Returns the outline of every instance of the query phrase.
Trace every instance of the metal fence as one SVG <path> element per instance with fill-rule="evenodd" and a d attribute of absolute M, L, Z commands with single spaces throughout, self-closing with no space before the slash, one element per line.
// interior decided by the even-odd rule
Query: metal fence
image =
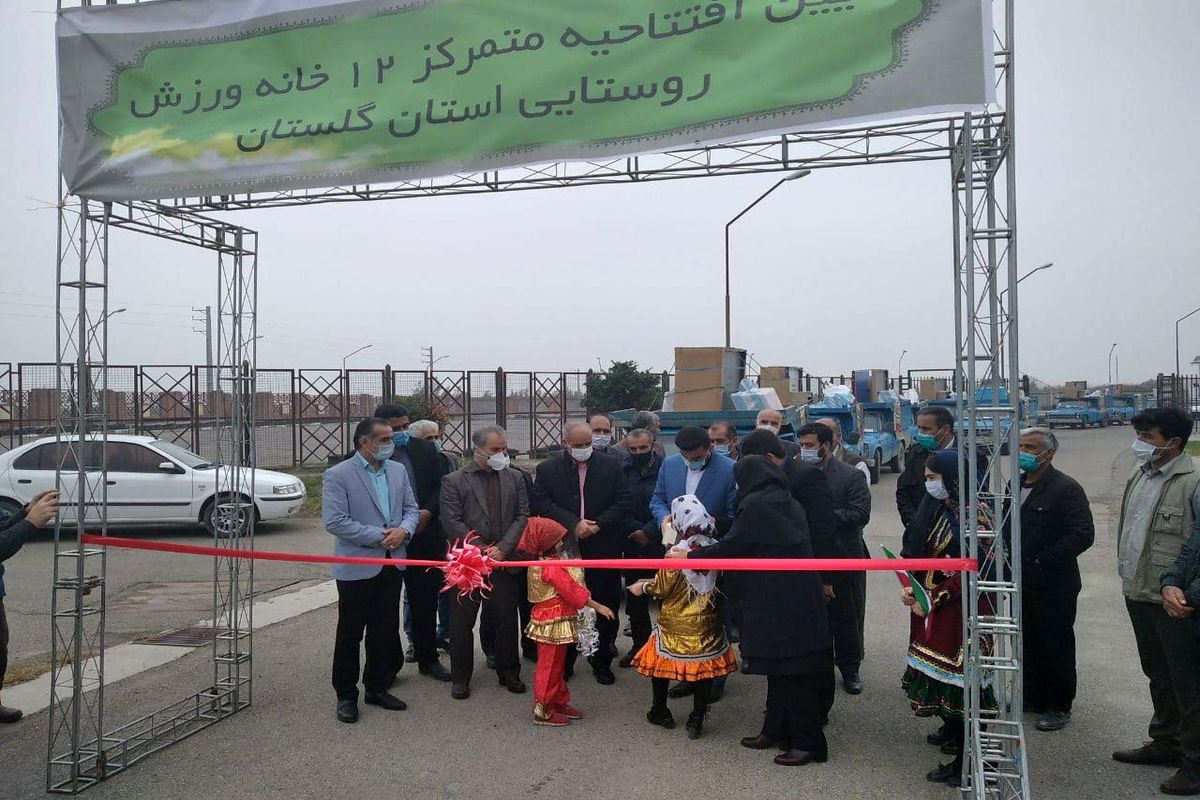
<path fill-rule="evenodd" d="M 255 430 L 253 438 L 257 464 L 268 469 L 322 464 L 349 449 L 349 433 L 358 419 L 371 415 L 379 403 L 399 397 L 419 398 L 438 410 L 447 422 L 442 435 L 447 449 L 466 453 L 472 431 L 496 423 L 508 429 L 510 447 L 520 452 L 533 452 L 558 444 L 565 423 L 585 418 L 584 397 L 588 376 L 595 372 L 507 371 L 503 369 L 476 371 L 339 370 L 335 369 L 257 369 L 255 376 Z M 217 420 L 227 414 L 229 399 L 202 365 L 147 365 L 139 366 L 108 366 L 102 376 L 98 367 L 91 380 L 100 402 L 106 403 L 111 432 L 150 435 L 179 444 L 208 458 L 218 457 Z M 0 362 L 0 453 L 53 433 L 64 400 L 57 395 L 56 364 Z M 71 385 L 74 367 L 66 365 L 65 385 Z M 664 390 L 670 390 L 673 376 L 663 372 Z"/>
<path fill-rule="evenodd" d="M 1156 384 L 1156 396 L 1159 407 L 1176 407 L 1188 413 L 1194 421 L 1200 422 L 1200 373 L 1179 375 L 1171 374 L 1158 374 Z"/>

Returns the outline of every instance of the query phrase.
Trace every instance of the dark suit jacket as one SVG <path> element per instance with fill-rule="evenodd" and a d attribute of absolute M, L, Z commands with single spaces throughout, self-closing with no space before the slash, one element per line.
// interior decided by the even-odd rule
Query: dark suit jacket
<path fill-rule="evenodd" d="M 661 459 L 652 453 L 650 461 L 645 468 L 640 468 L 633 464 L 629 456 L 625 456 L 622 466 L 622 476 L 626 483 L 630 497 L 629 514 L 624 525 L 626 536 L 624 553 L 626 557 L 637 558 L 657 558 L 662 556 L 664 548 L 661 542 L 661 534 L 650 505 L 657 482 L 658 473 L 661 466 Z M 639 530 L 645 533 L 650 540 L 650 544 L 644 547 L 637 544 L 629 537 Z"/>
<path fill-rule="evenodd" d="M 425 528 L 414 536 L 408 548 L 408 557 L 422 559 L 440 559 L 446 555 L 446 538 L 439 525 L 441 483 L 448 470 L 447 461 L 431 442 L 413 437 L 405 448 L 412 466 L 410 478 L 415 489 L 420 509 L 430 512 L 431 517 Z M 403 463 L 398 451 L 392 460 Z"/>
<path fill-rule="evenodd" d="M 834 509 L 833 497 L 827 477 L 819 467 L 793 459 L 788 465 L 786 475 L 790 492 L 804 510 L 811 541 L 814 558 L 835 558 L 841 555 L 835 541 L 837 524 Z"/>
<path fill-rule="evenodd" d="M 529 519 L 529 502 L 524 483 L 515 470 L 507 469 L 499 472 L 501 505 L 501 520 L 502 534 L 498 541 L 491 537 L 485 486 L 482 481 L 491 477 L 479 474 L 491 470 L 471 460 L 466 466 L 443 477 L 441 492 L 441 526 L 449 542 L 467 538 L 472 532 L 487 544 L 497 544 L 507 557 L 511 557 Z"/>
<path fill-rule="evenodd" d="M 580 553 L 586 558 L 619 558 L 624 549 L 626 531 L 624 526 L 630 512 L 630 499 L 626 483 L 621 473 L 621 464 L 614 457 L 595 452 L 589 460 L 583 490 L 584 517 L 599 523 L 600 532 L 579 542 Z M 565 452 L 541 462 L 537 468 L 536 486 L 545 501 L 542 515 L 555 520 L 572 532 L 580 521 L 580 492 L 577 463 Z"/>
<path fill-rule="evenodd" d="M 832 511 L 835 521 L 834 547 L 841 558 L 860 558 L 865 556 L 865 544 L 863 538 L 863 529 L 870 519 L 871 495 L 867 479 L 860 470 L 841 460 L 830 458 L 821 467 L 827 479 L 832 498 Z"/>
<path fill-rule="evenodd" d="M 907 527 L 913 520 L 926 494 L 924 471 L 929 451 L 918 445 L 913 445 L 906 453 L 905 468 L 897 480 L 896 491 L 896 501 L 902 524 Z M 978 472 L 982 477 L 988 466 L 988 457 L 982 448 L 978 448 L 977 466 Z M 957 447 L 960 443 L 956 438 L 949 447 Z"/>
<path fill-rule="evenodd" d="M 1022 504 L 1020 513 L 1023 575 L 1023 584 L 1026 589 L 1079 592 L 1082 587 L 1077 558 L 1094 544 L 1095 532 L 1090 506 L 1085 492 L 1077 481 L 1051 466 L 1032 487 L 1028 496 Z"/>

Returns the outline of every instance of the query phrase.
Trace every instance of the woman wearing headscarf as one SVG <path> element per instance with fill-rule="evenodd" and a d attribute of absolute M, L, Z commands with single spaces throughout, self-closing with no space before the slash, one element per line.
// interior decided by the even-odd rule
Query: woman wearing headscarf
<path fill-rule="evenodd" d="M 928 611 L 911 586 L 902 589 L 901 600 L 910 610 L 910 642 L 902 684 L 915 714 L 920 717 L 939 717 L 943 722 L 942 730 L 928 738 L 930 743 L 949 745 L 945 749 L 956 754 L 949 764 L 940 764 L 926 775 L 928 780 L 956 787 L 960 785 L 965 734 L 964 645 L 961 574 L 957 571 L 930 570 L 912 573 L 928 600 Z M 958 450 L 946 449 L 933 452 L 926 463 L 925 474 L 927 495 L 905 533 L 906 556 L 916 558 L 960 558 L 964 550 L 960 528 Z M 976 506 L 979 530 L 992 530 L 992 515 L 984 503 Z M 995 708 L 995 701 L 991 689 L 986 688 L 983 699 L 984 706 Z M 990 652 L 990 638 L 980 642 L 985 654 Z"/>
<path fill-rule="evenodd" d="M 828 760 L 828 747 L 822 727 L 825 711 L 832 703 L 834 691 L 833 645 L 826 618 L 825 602 L 820 573 L 804 571 L 768 571 L 749 573 L 730 573 L 738 578 L 729 584 L 741 603 L 741 651 L 749 673 L 767 676 L 767 712 L 760 734 L 742 739 L 742 745 L 757 750 L 779 745 L 786 750 L 774 759 L 776 764 L 793 767 Z M 709 558 L 813 558 L 813 553 L 804 511 L 790 493 L 784 472 L 764 456 L 744 456 L 734 469 L 738 488 L 732 527 L 722 540 L 685 553 L 672 551 L 668 557 Z"/>

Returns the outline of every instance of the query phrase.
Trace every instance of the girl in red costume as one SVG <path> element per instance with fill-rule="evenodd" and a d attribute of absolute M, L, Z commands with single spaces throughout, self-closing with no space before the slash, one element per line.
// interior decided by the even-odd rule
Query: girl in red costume
<path fill-rule="evenodd" d="M 594 601 L 584 585 L 582 568 L 556 566 L 552 562 L 563 557 L 566 528 L 551 519 L 534 517 L 529 520 L 518 546 L 519 551 L 539 556 L 543 561 L 542 565 L 528 569 L 528 596 L 532 606 L 531 619 L 525 630 L 526 635 L 537 643 L 538 653 L 534 682 L 534 700 L 533 715 L 535 724 L 560 727 L 582 718 L 582 713 L 570 705 L 570 694 L 564 679 L 565 662 L 568 646 L 577 641 L 579 628 L 576 614 L 585 606 L 608 619 L 613 619 L 613 610 Z"/>

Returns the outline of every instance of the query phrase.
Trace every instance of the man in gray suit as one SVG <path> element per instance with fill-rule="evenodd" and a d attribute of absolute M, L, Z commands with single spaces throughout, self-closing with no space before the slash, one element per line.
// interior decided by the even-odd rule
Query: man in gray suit
<path fill-rule="evenodd" d="M 473 457 L 464 467 L 443 478 L 440 502 L 442 527 L 451 545 L 460 540 L 476 541 L 493 560 L 503 561 L 512 557 L 529 517 L 529 501 L 525 483 L 517 471 L 509 468 L 506 431 L 495 425 L 479 428 L 472 433 Z M 492 589 L 482 607 L 495 632 L 495 661 L 500 684 L 513 693 L 524 693 L 527 687 L 520 679 L 520 665 L 518 653 L 518 607 L 524 570 L 498 568 L 490 574 Z M 474 630 L 482 599 L 475 593 L 456 600 L 451 606 L 450 634 L 451 694 L 456 700 L 469 697 L 475 650 Z"/>
<path fill-rule="evenodd" d="M 384 420 L 369 418 L 358 423 L 354 434 L 355 454 L 324 473 L 322 498 L 324 527 L 335 537 L 334 555 L 342 556 L 405 559 L 406 546 L 418 524 L 419 509 L 407 471 L 399 462 L 390 461 L 394 446 L 392 429 Z M 404 566 L 336 564 L 332 567 L 339 598 L 332 678 L 337 698 L 337 719 L 350 724 L 358 721 L 358 692 L 360 644 L 365 636 L 366 660 L 362 672 L 366 703 L 390 710 L 403 710 L 407 705 L 390 693 L 392 652 L 399 623 L 399 604 Z"/>

